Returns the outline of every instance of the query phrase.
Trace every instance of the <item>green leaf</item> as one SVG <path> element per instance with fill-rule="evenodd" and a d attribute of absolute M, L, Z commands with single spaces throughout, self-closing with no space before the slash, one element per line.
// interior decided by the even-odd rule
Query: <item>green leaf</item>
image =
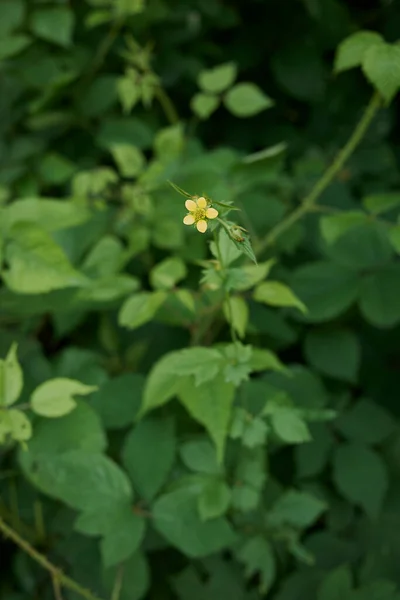
<path fill-rule="evenodd" d="M 141 406 L 144 383 L 144 377 L 139 374 L 125 373 L 125 374 L 115 377 L 105 382 L 89 399 L 90 404 L 96 411 L 102 420 L 105 427 L 111 429 L 118 429 L 126 427 L 133 423 Z"/>
<path fill-rule="evenodd" d="M 140 99 L 141 95 L 141 91 L 140 87 L 136 81 L 131 77 L 125 76 L 119 78 L 117 84 L 117 88 L 118 96 L 125 114 L 129 114 L 133 108 Z"/>
<path fill-rule="evenodd" d="M 27 442 L 32 436 L 32 427 L 29 419 L 23 411 L 16 409 L 11 409 L 1 414 L 0 431 L 0 440 L 3 433 L 9 434 L 13 440 L 20 442 Z"/>
<path fill-rule="evenodd" d="M 296 296 L 289 287 L 282 283 L 277 281 L 269 281 L 259 284 L 255 289 L 253 295 L 254 300 L 273 306 L 284 307 L 295 307 L 304 313 L 308 311 L 304 303 L 298 298 Z"/>
<path fill-rule="evenodd" d="M 245 337 L 247 325 L 248 324 L 249 312 L 248 306 L 245 300 L 240 296 L 231 296 L 223 303 L 223 312 L 228 323 L 230 323 L 240 338 Z"/>
<path fill-rule="evenodd" d="M 132 296 L 125 301 L 120 310 L 118 317 L 118 321 L 120 325 L 129 329 L 134 329 L 143 325 L 152 319 L 163 302 L 166 300 L 167 296 L 164 291 L 157 291 L 153 292 L 141 292 Z"/>
<path fill-rule="evenodd" d="M 319 588 L 318 593 L 317 600 L 354 600 L 353 589 L 352 575 L 348 566 L 340 566 L 340 567 L 328 573 L 324 578 Z"/>
<path fill-rule="evenodd" d="M 221 517 L 203 522 L 198 514 L 197 497 L 190 489 L 182 488 L 160 497 L 152 507 L 152 511 L 155 529 L 170 543 L 186 555 L 193 558 L 200 558 L 220 551 L 233 545 L 236 539 L 235 533 L 225 519 Z"/>
<path fill-rule="evenodd" d="M 186 467 L 196 472 L 212 475 L 217 475 L 221 473 L 221 467 L 218 463 L 215 447 L 210 442 L 208 439 L 197 439 L 183 443 L 180 447 L 180 455 L 182 460 Z"/>
<path fill-rule="evenodd" d="M 40 38 L 62 46 L 67 47 L 71 44 L 75 20 L 74 12 L 67 6 L 56 6 L 36 9 L 31 16 L 31 29 L 34 34 Z"/>
<path fill-rule="evenodd" d="M 187 273 L 187 269 L 183 260 L 177 257 L 170 257 L 158 263 L 150 272 L 150 282 L 153 288 L 157 289 L 166 290 L 172 289 L 180 281 L 186 277 Z"/>
<path fill-rule="evenodd" d="M 336 54 L 334 71 L 337 73 L 361 65 L 368 49 L 375 45 L 384 43 L 384 39 L 379 33 L 372 31 L 365 30 L 363 31 L 359 31 L 349 36 L 339 44 Z"/>
<path fill-rule="evenodd" d="M 266 96 L 258 86 L 252 83 L 239 83 L 232 87 L 226 94 L 223 99 L 224 105 L 234 116 L 243 118 L 247 117 L 251 117 L 259 113 L 264 110 L 272 107 L 275 103 L 267 96 Z"/>
<path fill-rule="evenodd" d="M 336 242 L 327 248 L 327 254 L 330 255 L 333 261 L 345 267 L 359 271 L 362 271 L 366 269 L 377 268 L 390 261 L 393 254 L 393 250 L 388 240 L 386 227 L 382 223 L 370 221 L 350 229 L 342 234 Z"/>
<path fill-rule="evenodd" d="M 368 49 L 363 58 L 362 67 L 367 78 L 380 93 L 388 104 L 393 99 L 400 87 L 400 47 L 394 44 L 381 43 L 372 46 Z"/>
<path fill-rule="evenodd" d="M 366 320 L 374 326 L 383 328 L 392 327 L 400 322 L 400 303 L 397 301 L 400 296 L 400 269 L 398 265 L 392 265 L 373 272 L 364 276 L 361 281 L 359 296 L 359 305 L 361 312 Z"/>
<path fill-rule="evenodd" d="M 400 225 L 398 225 L 390 228 L 388 235 L 389 240 L 392 246 L 397 253 L 400 254 Z"/>
<path fill-rule="evenodd" d="M 235 63 L 229 62 L 215 67 L 211 69 L 200 71 L 198 78 L 198 85 L 206 92 L 218 94 L 222 92 L 232 85 L 236 78 L 237 74 L 237 67 Z"/>
<path fill-rule="evenodd" d="M 347 443 L 339 446 L 336 451 L 333 462 L 333 479 L 340 493 L 349 501 L 363 508 L 369 517 L 375 518 L 379 515 L 388 487 L 388 475 L 386 466 L 379 454 L 363 445 L 355 443 Z"/>
<path fill-rule="evenodd" d="M 211 94 L 202 93 L 200 92 L 193 96 L 190 102 L 190 106 L 195 115 L 201 119 L 205 120 L 209 118 L 213 112 L 217 109 L 220 103 L 220 99 L 218 97 Z"/>
<path fill-rule="evenodd" d="M 307 307 L 308 311 L 304 318 L 308 321 L 316 323 L 327 321 L 343 313 L 357 298 L 359 283 L 355 273 L 344 267 L 326 261 L 321 261 L 304 265 L 298 268 L 290 282 L 293 290 Z"/>
<path fill-rule="evenodd" d="M 4 360 L 0 360 L 0 406 L 9 406 L 15 403 L 18 399 L 22 391 L 23 385 L 23 372 L 17 358 L 17 344 L 13 342 Z"/>
<path fill-rule="evenodd" d="M 385 192 L 383 193 L 377 193 L 366 196 L 363 200 L 363 205 L 371 214 L 378 215 L 400 205 L 400 192 Z"/>
<path fill-rule="evenodd" d="M 366 214 L 360 211 L 349 211 L 341 214 L 323 217 L 320 220 L 321 233 L 328 244 L 332 244 L 348 231 L 366 222 L 367 218 Z"/>
<path fill-rule="evenodd" d="M 361 349 L 359 341 L 356 335 L 350 331 L 343 329 L 338 329 L 330 331 L 317 330 L 309 332 L 305 340 L 305 353 L 307 360 L 312 366 L 325 375 L 354 383 L 357 379 L 361 360 Z"/>
<path fill-rule="evenodd" d="M 328 506 L 326 503 L 309 493 L 296 490 L 288 490 L 276 501 L 271 510 L 269 517 L 275 525 L 282 524 L 288 524 L 302 529 L 310 526 L 327 510 Z"/>
<path fill-rule="evenodd" d="M 9 267 L 2 275 L 7 285 L 12 291 L 23 294 L 38 294 L 69 287 L 84 286 L 87 282 L 86 278 L 73 268 L 62 250 L 45 231 L 33 224 L 23 223 L 17 223 L 10 232 L 12 239 L 6 246 L 6 257 Z"/>
<path fill-rule="evenodd" d="M 281 406 L 277 406 L 273 411 L 271 415 L 271 422 L 275 432 L 284 442 L 288 443 L 297 444 L 307 442 L 312 439 L 310 433 L 306 424 L 299 414 L 297 409 L 291 407 Z"/>
<path fill-rule="evenodd" d="M 144 555 L 137 551 L 134 555 L 124 562 L 124 566 L 119 596 L 119 600 L 140 600 L 145 596 L 150 584 L 150 575 L 149 568 Z M 108 592 L 107 597 L 111 598 L 113 593 L 115 593 L 115 583 L 120 578 L 121 566 L 115 566 L 106 570 L 103 575 L 104 584 Z"/>
<path fill-rule="evenodd" d="M 258 348 L 253 348 L 252 355 L 250 361 L 251 370 L 257 372 L 267 370 L 282 371 L 287 370 L 285 366 L 274 353 L 269 350 Z"/>
<path fill-rule="evenodd" d="M 334 445 L 334 438 L 330 430 L 324 423 L 310 423 L 311 440 L 307 443 L 299 445 L 295 448 L 295 458 L 298 478 L 313 477 L 320 474 L 327 465 L 331 451 Z"/>
<path fill-rule="evenodd" d="M 138 176 L 143 171 L 145 164 L 145 158 L 142 152 L 137 147 L 127 144 L 121 143 L 112 145 L 110 149 L 111 153 L 121 175 L 127 178 L 133 178 Z"/>
<path fill-rule="evenodd" d="M 224 455 L 225 444 L 228 433 L 229 425 L 234 397 L 235 388 L 233 384 L 227 383 L 222 375 L 218 375 L 217 377 L 200 385 L 195 386 L 191 380 L 184 381 L 182 386 L 178 391 L 178 395 L 180 400 L 193 418 L 204 426 L 210 435 L 217 449 L 217 458 L 219 463 L 222 463 Z"/>
<path fill-rule="evenodd" d="M 245 426 L 241 437 L 243 445 L 251 449 L 265 444 L 269 430 L 268 426 L 261 418 L 257 417 L 250 417 L 245 424 Z"/>
<path fill-rule="evenodd" d="M 59 499 L 72 508 L 89 512 L 99 510 L 118 502 L 128 502 L 132 497 L 132 491 L 129 480 L 123 471 L 113 462 L 102 454 L 80 450 L 71 450 L 61 454 L 50 456 L 42 455 L 36 458 L 36 473 L 41 489 L 51 496 Z"/>
<path fill-rule="evenodd" d="M 266 278 L 276 261 L 275 259 L 271 259 L 263 263 L 252 265 L 246 265 L 239 267 L 233 267 L 228 270 L 228 281 L 227 281 L 229 288 L 239 291 L 245 291 L 251 288 Z"/>
<path fill-rule="evenodd" d="M 181 124 L 176 124 L 159 130 L 155 136 L 154 145 L 154 151 L 156 156 L 162 163 L 167 164 L 177 159 L 182 154 L 185 144 L 185 134 Z"/>
<path fill-rule="evenodd" d="M 87 395 L 98 389 L 97 386 L 88 386 L 78 381 L 65 378 L 49 379 L 36 388 L 31 396 L 30 403 L 32 410 L 37 414 L 45 417 L 52 418 L 64 416 L 73 410 L 77 406 L 73 396 L 78 395 Z"/>
<path fill-rule="evenodd" d="M 218 249 L 214 241 L 210 243 L 210 248 L 212 253 L 216 259 L 220 261 L 224 267 L 228 266 L 239 258 L 241 254 L 241 250 L 234 244 L 232 239 L 228 235 L 225 230 L 226 229 L 220 228 L 218 236 Z"/>
<path fill-rule="evenodd" d="M 2 2 L 0 5 L 0 35 L 2 38 L 7 34 L 11 32 L 20 26 L 23 22 L 25 10 L 25 6 L 23 0 L 2 0 Z"/>
<path fill-rule="evenodd" d="M 146 525 L 144 518 L 133 513 L 131 507 L 128 506 L 126 511 L 113 521 L 113 530 L 108 532 L 101 541 L 101 550 L 103 565 L 107 568 L 122 563 L 131 557 L 138 549 L 144 536 Z"/>
<path fill-rule="evenodd" d="M 244 563 L 245 569 L 245 576 L 249 579 L 258 573 L 260 579 L 259 590 L 262 595 L 267 594 L 271 587 L 276 576 L 276 563 L 273 551 L 269 542 L 261 535 L 257 535 L 247 540 L 237 553 L 237 557 L 240 562 Z"/>
<path fill-rule="evenodd" d="M 0 41 L 0 60 L 2 60 L 13 57 L 23 51 L 26 47 L 30 45 L 32 41 L 30 37 L 21 34 L 17 34 L 9 37 L 3 37 Z"/>
<path fill-rule="evenodd" d="M 382 407 L 372 401 L 365 399 L 361 399 L 335 421 L 335 426 L 348 440 L 368 444 L 378 444 L 383 442 L 392 434 L 396 431 L 397 426 L 395 421 L 391 415 Z"/>
<path fill-rule="evenodd" d="M 122 452 L 123 463 L 132 481 L 134 487 L 146 501 L 152 500 L 166 481 L 175 459 L 176 447 L 176 438 L 174 422 L 172 418 L 162 418 L 148 417 L 135 426 L 125 440 Z"/>
<path fill-rule="evenodd" d="M 198 508 L 201 520 L 206 521 L 222 516 L 228 509 L 231 498 L 231 493 L 230 489 L 225 482 L 220 480 L 211 478 L 204 486 L 198 498 Z"/>

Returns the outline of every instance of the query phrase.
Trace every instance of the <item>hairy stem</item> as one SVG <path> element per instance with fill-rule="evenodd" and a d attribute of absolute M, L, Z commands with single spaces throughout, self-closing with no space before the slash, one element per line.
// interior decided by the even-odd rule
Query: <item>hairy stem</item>
<path fill-rule="evenodd" d="M 341 170 L 344 164 L 352 154 L 364 136 L 376 113 L 381 105 L 381 96 L 376 92 L 372 97 L 355 129 L 346 144 L 340 151 L 333 162 L 317 182 L 310 192 L 298 207 L 272 229 L 268 234 L 256 247 L 256 254 L 260 255 L 266 248 L 274 243 L 278 237 L 312 209 L 318 199 L 334 178 L 337 173 Z"/>
<path fill-rule="evenodd" d="M 0 530 L 4 536 L 10 539 L 22 550 L 27 554 L 36 562 L 49 572 L 52 578 L 53 584 L 60 585 L 76 593 L 86 600 L 101 600 L 100 598 L 87 589 L 83 587 L 74 580 L 63 573 L 61 569 L 52 564 L 46 557 L 40 553 L 30 544 L 23 538 L 12 528 L 6 524 L 4 520 L 0 518 Z"/>

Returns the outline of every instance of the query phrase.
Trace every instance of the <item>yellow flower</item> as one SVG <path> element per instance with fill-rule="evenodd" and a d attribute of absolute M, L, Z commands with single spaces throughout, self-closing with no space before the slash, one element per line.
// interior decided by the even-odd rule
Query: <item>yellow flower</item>
<path fill-rule="evenodd" d="M 207 200 L 203 197 L 195 198 L 186 200 L 185 205 L 189 213 L 184 217 L 183 221 L 185 225 L 191 225 L 195 224 L 198 231 L 204 234 L 207 229 L 207 220 L 216 218 L 218 215 L 218 211 L 210 206 Z"/>

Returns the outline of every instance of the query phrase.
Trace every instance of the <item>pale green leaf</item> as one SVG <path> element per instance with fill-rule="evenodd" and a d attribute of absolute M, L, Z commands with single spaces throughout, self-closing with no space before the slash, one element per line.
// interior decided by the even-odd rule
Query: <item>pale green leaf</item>
<path fill-rule="evenodd" d="M 369 48 L 365 54 L 362 65 L 365 75 L 372 84 L 380 93 L 388 104 L 393 99 L 400 87 L 400 46 L 393 44 L 380 43 Z"/>
<path fill-rule="evenodd" d="M 275 259 L 271 259 L 265 262 L 254 265 L 246 265 L 239 267 L 233 267 L 228 270 L 227 282 L 230 288 L 239 291 L 246 291 L 265 279 L 276 261 Z"/>
<path fill-rule="evenodd" d="M 271 306 L 284 307 L 296 307 L 303 313 L 307 312 L 306 306 L 292 291 L 289 287 L 282 283 L 277 281 L 268 281 L 260 284 L 255 288 L 253 296 L 254 300 L 264 303 Z"/>
<path fill-rule="evenodd" d="M 230 323 L 240 338 L 245 337 L 249 316 L 249 310 L 246 301 L 240 296 L 231 296 L 224 302 L 223 311 L 227 322 Z"/>
<path fill-rule="evenodd" d="M 20 410 L 16 409 L 12 409 L 7 411 L 5 417 L 8 429 L 10 435 L 15 441 L 24 442 L 28 441 L 32 436 L 32 428 L 31 423 L 29 419 L 25 413 Z"/>
<path fill-rule="evenodd" d="M 89 386 L 75 380 L 64 378 L 49 379 L 37 387 L 32 394 L 30 401 L 31 408 L 37 414 L 45 417 L 52 418 L 60 417 L 65 415 L 72 411 L 76 406 L 75 395 L 87 395 L 98 389 L 97 386 Z"/>
<path fill-rule="evenodd" d="M 23 372 L 17 357 L 17 344 L 14 343 L 10 348 L 5 359 L 0 361 L 0 406 L 9 406 L 15 403 L 18 399 L 22 391 L 23 385 Z"/>
<path fill-rule="evenodd" d="M 272 107 L 275 103 L 267 96 L 266 96 L 258 86 L 252 83 L 239 83 L 232 87 L 225 95 L 223 101 L 226 108 L 236 117 L 251 117 L 259 113 L 264 110 Z"/>
<path fill-rule="evenodd" d="M 171 418 L 163 418 L 147 417 L 135 426 L 126 439 L 122 451 L 122 458 L 124 466 L 133 483 L 134 489 L 147 501 L 151 501 L 166 481 L 174 462 L 176 449 L 176 438 L 174 422 Z"/>
<path fill-rule="evenodd" d="M 167 290 L 172 288 L 180 281 L 186 277 L 187 269 L 183 260 L 178 257 L 170 257 L 158 263 L 150 272 L 150 280 L 152 287 L 156 289 Z"/>
<path fill-rule="evenodd" d="M 381 511 L 388 487 L 388 475 L 387 468 L 380 455 L 375 451 L 357 443 L 347 443 L 339 446 L 335 453 L 333 464 L 333 478 L 339 492 L 350 502 L 362 507 L 371 518 L 376 518 Z"/>
<path fill-rule="evenodd" d="M 157 291 L 155 292 L 141 292 L 132 296 L 125 301 L 120 310 L 118 317 L 119 324 L 130 329 L 134 329 L 146 323 L 152 319 L 163 302 L 166 300 L 167 296 L 164 291 Z"/>
<path fill-rule="evenodd" d="M 181 124 L 176 124 L 159 130 L 156 135 L 154 141 L 154 151 L 157 158 L 163 163 L 168 163 L 178 158 L 181 154 L 184 148 L 185 140 L 185 136 L 183 128 Z"/>
<path fill-rule="evenodd" d="M 225 482 L 214 478 L 211 478 L 204 486 L 198 498 L 198 508 L 201 520 L 206 521 L 222 516 L 228 509 L 231 498 L 231 493 L 230 489 Z"/>
<path fill-rule="evenodd" d="M 256 372 L 265 370 L 284 371 L 286 368 L 284 364 L 280 361 L 276 354 L 269 350 L 261 348 L 253 348 L 252 355 L 250 361 L 251 370 Z"/>
<path fill-rule="evenodd" d="M 123 110 L 125 114 L 129 114 L 133 108 L 139 100 L 141 96 L 141 92 L 140 87 L 136 81 L 134 81 L 133 77 L 125 76 L 119 78 L 117 84 L 117 90 L 118 94 Z"/>
<path fill-rule="evenodd" d="M 336 73 L 361 65 L 367 50 L 377 44 L 385 43 L 383 37 L 378 33 L 373 31 L 363 30 L 364 31 L 359 31 L 349 36 L 342 41 L 338 47 L 335 59 L 335 65 L 334 69 Z"/>
<path fill-rule="evenodd" d="M 153 522 L 156 529 L 167 541 L 189 557 L 200 558 L 220 551 L 233 545 L 236 540 L 236 535 L 227 521 L 221 517 L 203 522 L 198 514 L 197 497 L 190 489 L 181 488 L 160 497 L 152 507 Z"/>
<path fill-rule="evenodd" d="M 225 444 L 228 433 L 234 396 L 235 388 L 233 384 L 227 383 L 222 375 L 218 375 L 217 377 L 200 385 L 195 386 L 192 380 L 187 380 L 183 382 L 183 386 L 178 390 L 178 395 L 180 400 L 194 419 L 199 422 L 205 427 L 212 439 L 216 447 L 218 462 L 222 462 L 224 456 Z"/>
<path fill-rule="evenodd" d="M 145 158 L 142 152 L 137 147 L 127 144 L 121 143 L 112 145 L 110 149 L 112 155 L 120 173 L 124 177 L 130 178 L 137 177 L 142 172 L 145 164 Z"/>
<path fill-rule="evenodd" d="M 206 92 L 218 94 L 222 92 L 232 85 L 236 78 L 237 72 L 236 63 L 230 62 L 215 67 L 211 69 L 201 71 L 198 77 L 198 85 Z"/>
<path fill-rule="evenodd" d="M 213 112 L 217 109 L 220 103 L 220 99 L 216 96 L 200 92 L 193 96 L 190 102 L 190 106 L 195 115 L 201 119 L 205 120 L 209 118 Z"/>
<path fill-rule="evenodd" d="M 308 428 L 296 408 L 281 406 L 277 406 L 274 410 L 271 416 L 271 421 L 275 432 L 281 439 L 287 443 L 297 444 L 307 442 L 312 439 Z"/>
<path fill-rule="evenodd" d="M 211 251 L 215 258 L 221 262 L 224 267 L 228 266 L 235 261 L 240 257 L 241 253 L 240 249 L 237 248 L 233 241 L 228 235 L 225 230 L 226 229 L 220 228 L 218 236 L 218 246 L 214 241 L 210 243 L 210 247 Z"/>

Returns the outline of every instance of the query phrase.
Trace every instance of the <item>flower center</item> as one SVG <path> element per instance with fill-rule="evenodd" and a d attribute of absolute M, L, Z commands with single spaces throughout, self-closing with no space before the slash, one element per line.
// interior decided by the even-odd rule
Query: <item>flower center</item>
<path fill-rule="evenodd" d="M 203 220 L 206 216 L 206 209 L 201 208 L 198 208 L 193 212 L 193 216 L 196 222 L 200 220 Z"/>

